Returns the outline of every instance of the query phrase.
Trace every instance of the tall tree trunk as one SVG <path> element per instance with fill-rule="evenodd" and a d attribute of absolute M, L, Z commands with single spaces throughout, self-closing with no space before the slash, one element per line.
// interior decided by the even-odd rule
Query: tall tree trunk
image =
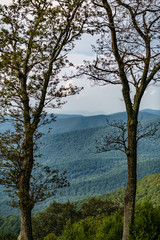
<path fill-rule="evenodd" d="M 22 170 L 19 179 L 18 187 L 19 193 L 19 204 L 21 212 L 21 229 L 20 234 L 18 238 L 18 240 L 33 240 L 32 232 L 31 213 L 32 210 L 34 206 L 34 203 L 30 195 L 30 184 L 31 174 L 33 166 L 33 134 L 28 131 L 29 133 L 28 135 L 26 134 L 23 146 L 23 153 L 24 157 L 23 159 Z"/>
<path fill-rule="evenodd" d="M 122 240 L 126 240 L 131 233 L 131 227 L 133 226 L 134 220 L 135 201 L 136 195 L 137 175 L 137 136 L 136 138 L 137 132 L 137 116 L 135 117 L 129 117 L 128 122 L 128 148 L 126 152 L 128 165 L 128 172 L 127 181 L 127 185 L 124 197 L 124 204 L 125 202 L 124 211 L 124 221 L 123 232 L 123 236 Z"/>
<path fill-rule="evenodd" d="M 18 240 L 33 240 L 32 231 L 31 215 L 31 210 L 33 210 L 29 207 L 21 207 L 21 229 L 20 233 L 18 237 Z"/>

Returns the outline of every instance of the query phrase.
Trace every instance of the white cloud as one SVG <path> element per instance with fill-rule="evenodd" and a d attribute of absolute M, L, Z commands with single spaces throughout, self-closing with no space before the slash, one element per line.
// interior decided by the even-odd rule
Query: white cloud
<path fill-rule="evenodd" d="M 154 95 L 156 92 L 156 90 L 154 88 L 150 93 L 150 95 Z"/>
<path fill-rule="evenodd" d="M 0 4 L 5 5 L 3 4 L 8 5 L 12 3 L 12 0 L 1 0 L 0 3 Z"/>

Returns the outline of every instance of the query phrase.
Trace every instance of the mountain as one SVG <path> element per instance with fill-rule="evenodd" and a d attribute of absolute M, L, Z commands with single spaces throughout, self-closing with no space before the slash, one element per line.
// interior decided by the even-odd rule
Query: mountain
<path fill-rule="evenodd" d="M 57 168 L 61 171 L 67 170 L 67 176 L 70 183 L 70 187 L 63 190 L 61 195 L 56 195 L 54 199 L 61 202 L 68 201 L 74 201 L 98 194 L 99 195 L 116 190 L 117 189 L 126 185 L 127 171 L 127 165 L 126 156 L 122 153 L 118 151 L 114 151 L 105 153 L 96 153 L 96 140 L 99 140 L 108 134 L 112 133 L 114 134 L 113 128 L 107 125 L 106 118 L 110 121 L 117 120 L 126 120 L 126 112 L 107 115 L 87 116 L 89 117 L 70 115 L 57 115 L 57 122 L 52 122 L 49 126 L 45 126 L 40 130 L 46 134 L 42 137 L 39 152 L 42 156 L 39 162 L 50 167 L 55 169 Z M 147 138 L 140 141 L 138 147 L 138 180 L 147 175 L 160 172 L 160 131 L 154 139 L 149 139 Z M 138 115 L 143 125 L 160 122 L 160 115 L 153 111 L 149 112 L 144 110 Z M 4 216 L 9 214 L 19 213 L 15 210 L 6 206 L 7 195 L 2 190 L 4 189 L 0 186 L 1 197 L 0 202 L 0 215 Z M 35 210 L 43 209 L 49 205 L 49 202 L 53 200 L 52 198 L 35 206 Z M 52 128 L 49 134 L 48 132 L 48 127 Z"/>
<path fill-rule="evenodd" d="M 106 118 L 110 121 L 117 120 L 115 121 L 121 120 L 126 121 L 127 117 L 127 116 L 126 112 L 119 112 L 117 113 L 106 115 L 84 116 L 80 115 L 76 115 L 72 114 L 73 115 L 61 114 L 56 114 L 56 121 L 42 127 L 41 126 L 41 130 L 43 133 L 47 133 L 49 128 L 51 128 L 51 133 L 53 134 L 67 132 L 85 129 L 99 127 L 106 126 Z M 160 110 L 145 109 L 139 112 L 139 120 L 142 121 L 155 119 L 159 117 L 160 117 Z M 0 132 L 3 132 L 8 129 L 12 129 L 13 130 L 11 123 L 1 123 L 0 126 Z"/>
<path fill-rule="evenodd" d="M 144 112 L 151 114 L 153 114 L 159 116 L 160 116 L 160 110 L 146 109 L 145 109 L 141 111 L 141 113 Z"/>

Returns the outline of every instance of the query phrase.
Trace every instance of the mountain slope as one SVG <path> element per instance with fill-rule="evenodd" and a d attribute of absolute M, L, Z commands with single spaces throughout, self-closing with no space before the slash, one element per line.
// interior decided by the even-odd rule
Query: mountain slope
<path fill-rule="evenodd" d="M 98 195 L 115 190 L 126 185 L 127 167 L 126 156 L 118 151 L 114 151 L 100 154 L 95 153 L 96 140 L 100 139 L 113 131 L 110 126 L 106 125 L 106 116 L 103 115 L 89 117 L 77 116 L 59 116 L 59 121 L 57 118 L 57 123 L 52 123 L 53 128 L 50 134 L 46 134 L 42 138 L 39 152 L 42 153 L 42 158 L 39 160 L 42 164 L 47 165 L 53 168 L 57 168 L 61 171 L 67 170 L 67 176 L 71 186 L 63 190 L 61 195 L 57 195 L 54 199 L 61 202 L 66 201 L 74 201 L 98 194 Z M 144 139 L 139 142 L 138 151 L 138 180 L 147 175 L 160 172 L 160 132 L 155 140 Z M 0 215 L 9 215 L 7 214 L 19 213 L 15 210 L 6 206 L 7 195 L 2 190 L 4 189 L 0 186 L 1 199 L 0 200 Z M 144 124 L 150 124 L 159 121 L 156 114 L 145 113 L 145 119 L 141 122 Z M 107 117 L 113 120 L 124 119 L 126 115 L 123 113 L 116 113 L 118 114 L 108 115 Z M 49 202 L 53 200 L 53 198 L 36 206 L 35 210 L 43 209 L 49 205 Z M 58 130 L 54 131 L 54 124 L 56 124 Z M 47 132 L 47 128 L 42 130 Z"/>
<path fill-rule="evenodd" d="M 160 173 L 157 174 L 149 175 L 145 177 L 138 181 L 137 186 L 137 201 L 143 201 L 143 199 L 147 198 L 153 202 L 155 206 L 160 206 Z M 5 217 L 7 218 L 0 216 L 0 233 L 5 232 L 10 232 L 17 233 L 18 235 L 20 228 L 20 217 L 18 216 L 13 216 L 9 215 L 11 216 Z M 121 188 L 113 192 L 99 196 L 94 196 L 97 198 L 103 200 L 109 199 L 116 202 L 117 201 L 122 202 L 123 205 L 123 196 L 125 189 Z M 80 209 L 83 203 L 88 202 L 90 198 L 87 198 L 82 200 L 75 203 L 78 210 L 79 209 Z"/>
<path fill-rule="evenodd" d="M 137 186 L 136 201 L 142 201 L 146 198 L 152 201 L 153 203 L 154 204 L 160 206 L 160 173 L 156 173 L 158 174 L 154 174 L 143 177 L 142 179 L 137 182 Z M 114 201 L 118 200 L 123 202 L 123 197 L 125 190 L 125 188 L 121 188 L 113 192 L 100 196 L 98 197 L 104 200 L 105 199 L 109 199 L 113 201 Z"/>

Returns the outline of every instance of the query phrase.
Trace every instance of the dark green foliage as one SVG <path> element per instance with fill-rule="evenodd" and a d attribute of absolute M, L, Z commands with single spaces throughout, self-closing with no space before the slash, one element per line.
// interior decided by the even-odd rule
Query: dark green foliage
<path fill-rule="evenodd" d="M 107 200 L 103 201 L 103 200 L 92 197 L 88 202 L 84 203 L 83 204 L 81 208 L 83 218 L 84 218 L 88 216 L 96 216 L 102 214 L 110 215 L 111 213 L 116 212 L 119 208 L 118 204 L 115 203 L 109 200 Z"/>
<path fill-rule="evenodd" d="M 16 234 L 12 233 L 4 233 L 0 235 L 0 240 L 17 240 L 17 236 L 18 237 Z"/>
<path fill-rule="evenodd" d="M 62 235 L 59 239 L 60 240 L 102 240 L 106 239 L 113 240 L 121 240 L 122 236 L 122 228 L 123 230 L 122 218 L 121 214 L 118 212 L 108 217 L 102 215 L 100 218 L 100 216 L 96 217 L 88 217 L 77 222 L 73 224 L 70 223 L 70 220 L 67 224 Z"/>
<path fill-rule="evenodd" d="M 71 225 L 81 219 L 85 219 L 91 217 L 96 217 L 102 215 L 111 215 L 111 213 L 116 212 L 118 209 L 118 205 L 117 205 L 110 201 L 106 200 L 107 201 L 102 201 L 98 199 L 94 198 L 91 198 L 88 203 L 84 203 L 78 211 L 74 204 L 69 203 L 62 204 L 54 202 L 44 211 L 42 212 L 37 216 L 33 218 L 33 231 L 34 239 L 42 240 L 44 237 L 51 233 L 53 233 L 57 236 L 61 235 L 65 225 L 67 225 L 66 224 L 68 220 L 70 225 Z M 83 226 L 86 224 L 90 224 L 90 220 L 85 220 Z M 89 218 L 92 219 L 94 218 Z"/>
<path fill-rule="evenodd" d="M 56 240 L 57 238 L 54 233 L 52 233 L 48 234 L 45 238 L 44 236 L 44 240 Z"/>
<path fill-rule="evenodd" d="M 96 232 L 96 236 L 95 240 L 102 240 L 106 239 L 111 240 L 121 240 L 122 238 L 123 227 L 122 214 L 120 211 L 117 211 L 115 214 L 105 218 L 103 218 L 102 223 L 99 228 L 97 234 Z"/>
<path fill-rule="evenodd" d="M 44 238 L 47 235 L 52 232 L 53 233 L 57 236 L 59 236 L 61 233 L 67 221 L 70 219 L 71 222 L 74 222 L 81 218 L 81 214 L 80 212 L 76 210 L 74 205 L 68 202 L 63 204 L 53 202 L 46 210 L 40 213 L 39 213 L 37 217 L 33 217 L 33 233 L 34 239 L 38 239 L 40 240 Z"/>
<path fill-rule="evenodd" d="M 78 222 L 77 222 L 73 224 L 72 225 L 70 221 L 69 220 L 65 227 L 64 231 L 62 235 L 59 239 L 60 240 L 93 240 L 96 234 L 97 229 L 101 222 L 102 221 L 98 219 L 93 217 L 89 217 L 84 219 L 83 219 Z"/>
<path fill-rule="evenodd" d="M 132 229 L 132 237 L 129 238 L 129 240 L 160 240 L 160 230 L 159 232 L 160 226 L 160 207 L 154 207 L 152 202 L 148 201 L 149 200 L 145 200 L 141 203 L 138 203 L 136 207 L 135 216 L 135 222 Z"/>
<path fill-rule="evenodd" d="M 62 235 L 57 239 L 60 240 L 117 240 L 121 240 L 122 238 L 123 223 L 122 218 L 123 220 L 122 214 L 119 210 L 115 213 L 110 215 L 111 216 L 106 216 L 102 215 L 97 217 L 88 217 L 72 224 L 69 220 L 66 225 Z M 154 207 L 152 202 L 146 200 L 140 203 L 137 203 L 136 207 L 135 216 L 135 223 L 132 229 L 132 236 L 127 240 L 160 240 L 160 235 L 159 231 L 160 227 L 160 207 Z"/>
<path fill-rule="evenodd" d="M 5 220 L 5 218 L 1 216 L 0 217 L 0 226 L 2 226 Z"/>

